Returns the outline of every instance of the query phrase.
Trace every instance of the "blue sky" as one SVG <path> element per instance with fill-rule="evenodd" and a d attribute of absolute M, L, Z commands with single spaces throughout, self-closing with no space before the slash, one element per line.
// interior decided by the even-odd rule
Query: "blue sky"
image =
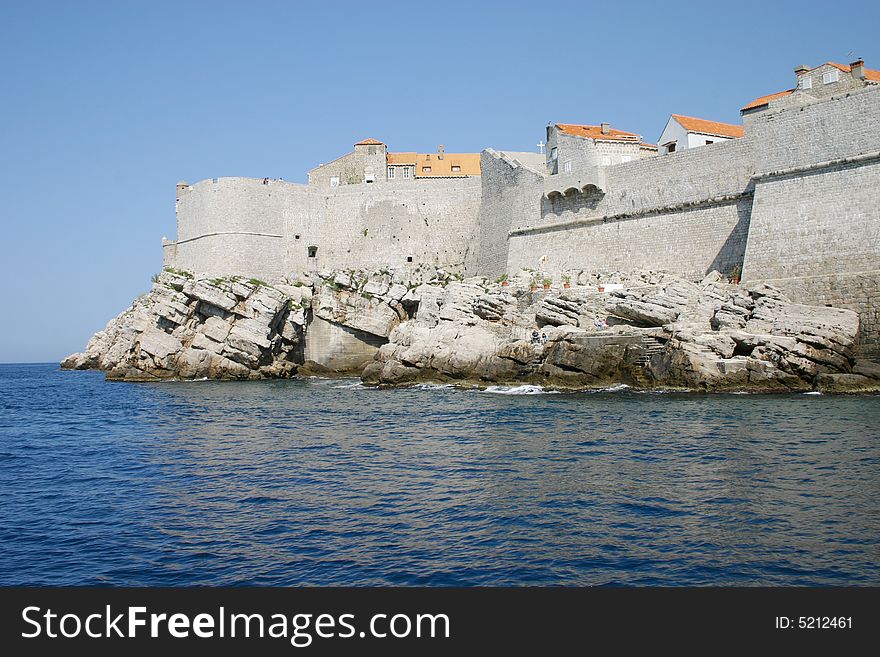
<path fill-rule="evenodd" d="M 731 122 L 739 121 L 738 108 L 756 96 L 792 87 L 794 65 L 865 58 L 867 67 L 880 69 L 880 3 L 776 2 L 697 3 L 663 2 L 343 2 L 39 2 L 0 2 L 0 219 L 4 240 L 0 270 L 4 290 L 0 328 L 0 362 L 54 361 L 83 347 L 89 336 L 150 287 L 150 276 L 161 269 L 161 236 L 175 238 L 174 187 L 177 180 L 236 175 L 304 181 L 307 170 L 344 153 L 361 137 L 379 137 L 393 150 L 431 151 L 441 143 L 450 151 L 476 152 L 486 147 L 533 151 L 547 122 L 609 123 L 655 142 L 671 112 Z"/>

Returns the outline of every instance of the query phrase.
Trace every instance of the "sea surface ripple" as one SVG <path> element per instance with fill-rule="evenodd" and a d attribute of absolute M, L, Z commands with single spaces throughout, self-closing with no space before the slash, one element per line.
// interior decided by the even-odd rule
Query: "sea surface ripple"
<path fill-rule="evenodd" d="M 99 372 L 61 372 L 55 365 L 2 365 L 0 377 L 0 585 L 821 585 L 880 585 L 880 396 L 645 394 L 622 388 L 590 394 L 542 394 L 534 387 L 469 391 L 441 386 L 379 391 L 349 380 L 230 382 L 107 383 Z"/>

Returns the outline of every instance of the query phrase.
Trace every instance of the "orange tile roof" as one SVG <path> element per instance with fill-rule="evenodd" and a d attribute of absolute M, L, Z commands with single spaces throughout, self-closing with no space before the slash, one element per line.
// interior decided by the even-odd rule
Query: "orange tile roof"
<path fill-rule="evenodd" d="M 738 125 L 718 122 L 675 114 L 671 116 L 688 131 L 697 132 L 712 135 L 730 137 L 742 137 L 744 134 L 744 129 L 742 125 Z"/>
<path fill-rule="evenodd" d="M 875 70 L 863 68 L 867 80 L 880 82 L 880 70 Z M 844 65 L 832 62 L 826 62 L 827 65 L 830 65 L 844 72 L 851 72 L 851 66 L 847 65 Z"/>
<path fill-rule="evenodd" d="M 355 146 L 364 145 L 386 145 L 382 142 L 372 138 L 368 138 L 363 140 L 356 143 Z"/>
<path fill-rule="evenodd" d="M 747 110 L 766 105 L 771 101 L 784 97 L 792 93 L 796 89 L 791 89 L 784 91 L 775 93 L 760 97 L 754 100 L 742 108 L 741 111 Z"/>
<path fill-rule="evenodd" d="M 795 89 L 792 89 L 761 97 L 752 101 L 740 110 L 743 111 L 766 105 L 771 101 L 788 95 L 795 91 Z M 810 69 L 810 72 L 828 64 L 844 72 L 851 73 L 851 66 L 845 65 L 833 62 L 826 62 Z M 873 82 L 880 82 L 880 71 L 871 69 L 864 68 L 864 71 L 866 79 Z"/>
<path fill-rule="evenodd" d="M 389 153 L 386 156 L 386 160 L 389 165 L 409 165 L 414 166 L 414 177 L 461 177 L 481 175 L 480 160 L 480 153 L 444 153 L 442 160 L 439 153 L 427 154 L 408 152 Z M 425 171 L 424 167 L 429 167 L 431 171 Z M 453 171 L 453 167 L 458 167 L 458 171 Z"/>
<path fill-rule="evenodd" d="M 409 165 L 416 165 L 418 154 L 414 152 L 404 152 L 392 153 L 390 152 L 386 154 L 387 164 L 391 165 L 395 164 L 400 165 L 408 164 Z"/>
<path fill-rule="evenodd" d="M 643 142 L 639 144 L 640 148 L 652 150 L 657 150 L 659 145 Z"/>
<path fill-rule="evenodd" d="M 566 134 L 598 140 L 627 141 L 640 141 L 640 136 L 634 133 L 627 132 L 611 128 L 607 134 L 602 132 L 601 126 L 572 124 L 556 124 L 556 127 L 562 132 Z"/>
<path fill-rule="evenodd" d="M 417 154 L 417 158 L 415 177 L 452 177 L 481 175 L 480 153 L 443 153 L 443 159 L 439 159 L 439 154 Z M 430 167 L 431 171 L 424 171 L 425 167 Z M 458 167 L 458 171 L 453 171 L 453 167 Z"/>

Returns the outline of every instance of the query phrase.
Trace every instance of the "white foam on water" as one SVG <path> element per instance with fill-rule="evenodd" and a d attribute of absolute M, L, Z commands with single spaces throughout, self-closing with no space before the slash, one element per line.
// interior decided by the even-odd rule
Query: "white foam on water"
<path fill-rule="evenodd" d="M 805 395 L 815 395 L 819 396 L 823 394 L 822 392 L 818 391 L 812 391 L 803 393 Z"/>
<path fill-rule="evenodd" d="M 353 388 L 363 388 L 365 387 L 361 381 L 355 381 L 351 382 L 347 382 L 331 386 L 334 388 L 352 389 Z"/>
<path fill-rule="evenodd" d="M 615 392 L 629 389 L 631 387 L 626 384 L 620 384 L 602 389 L 603 392 Z"/>
<path fill-rule="evenodd" d="M 443 384 L 424 383 L 413 386 L 413 389 L 422 390 L 452 389 L 456 387 L 454 384 Z"/>
<path fill-rule="evenodd" d="M 490 386 L 480 392 L 496 394 L 515 395 L 552 394 L 559 394 L 559 391 L 551 390 L 545 390 L 542 386 L 524 384 L 519 386 Z"/>

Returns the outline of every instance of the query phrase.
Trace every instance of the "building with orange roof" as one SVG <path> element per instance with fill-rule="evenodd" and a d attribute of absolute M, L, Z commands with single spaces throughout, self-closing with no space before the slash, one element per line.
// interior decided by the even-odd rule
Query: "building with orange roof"
<path fill-rule="evenodd" d="M 466 178 L 480 175 L 480 153 L 446 153 L 444 146 L 440 145 L 436 153 L 398 152 L 388 152 L 386 144 L 376 139 L 370 138 L 355 143 L 353 151 L 325 164 L 320 165 L 309 172 L 309 184 L 332 187 L 356 184 L 371 184 L 435 178 Z"/>
<path fill-rule="evenodd" d="M 831 62 L 827 62 L 812 68 L 805 65 L 798 65 L 794 70 L 796 81 L 794 88 L 758 97 L 741 108 L 741 113 L 744 117 L 761 112 L 771 107 L 795 106 L 805 104 L 821 99 L 848 93 L 868 86 L 880 84 L 880 71 L 866 68 L 861 58 L 848 65 Z"/>
<path fill-rule="evenodd" d="M 550 123 L 546 130 L 546 165 L 549 174 L 569 174 L 581 172 L 594 168 L 614 165 L 652 156 L 657 153 L 650 144 L 646 144 L 639 134 L 614 128 L 608 123 L 601 123 L 597 125 L 584 124 Z"/>
<path fill-rule="evenodd" d="M 744 129 L 742 125 L 730 124 L 672 113 L 658 141 L 660 154 L 666 154 L 733 139 L 743 137 Z"/>

